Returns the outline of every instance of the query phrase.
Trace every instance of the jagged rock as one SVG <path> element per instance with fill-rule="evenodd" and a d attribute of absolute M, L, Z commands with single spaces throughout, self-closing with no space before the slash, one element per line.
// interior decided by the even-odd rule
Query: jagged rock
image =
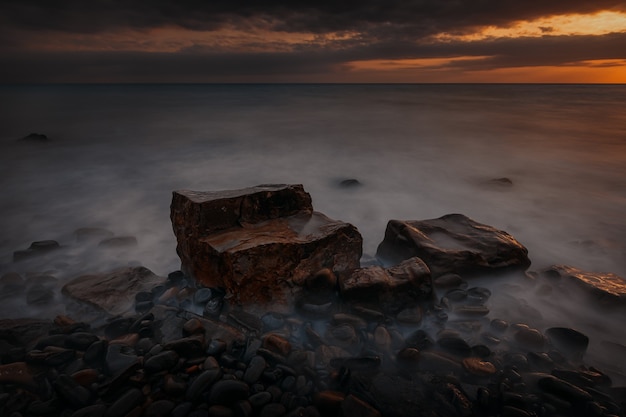
<path fill-rule="evenodd" d="M 601 273 L 584 271 L 574 267 L 563 265 L 554 265 L 541 272 L 542 276 L 554 280 L 560 280 L 564 279 L 575 283 L 587 293 L 591 295 L 599 301 L 601 305 L 608 307 L 620 305 L 626 308 L 626 279 L 612 273 Z"/>
<path fill-rule="evenodd" d="M 67 283 L 62 289 L 63 294 L 74 299 L 113 316 L 126 314 L 134 312 L 134 303 L 137 292 L 149 291 L 154 287 L 163 282 L 164 278 L 156 275 L 145 267 L 129 267 L 117 269 L 109 273 L 81 276 Z"/>
<path fill-rule="evenodd" d="M 377 266 L 372 266 L 355 270 L 352 274 L 339 278 L 340 295 L 345 300 L 353 300 L 365 304 L 378 306 L 384 309 L 397 312 L 404 308 L 430 299 L 432 295 L 432 281 L 429 269 L 420 258 L 410 258 L 396 266 L 385 268 Z"/>
<path fill-rule="evenodd" d="M 173 195 L 171 210 L 171 220 L 177 240 L 177 253 L 181 259 L 183 271 L 208 287 L 225 288 L 232 296 L 230 303 L 264 304 L 271 302 L 277 304 L 288 304 L 297 290 L 311 274 L 327 267 L 336 273 L 357 268 L 362 252 L 362 237 L 355 227 L 347 223 L 333 220 L 318 212 L 313 212 L 310 196 L 301 185 L 263 185 L 240 190 L 213 192 L 176 191 Z"/>
<path fill-rule="evenodd" d="M 505 269 L 526 269 L 530 264 L 526 248 L 506 232 L 494 228 L 477 222 L 461 214 L 450 214 L 439 218 L 420 221 L 408 221 L 392 220 L 388 222 L 384 240 L 378 247 L 376 256 L 389 263 L 397 263 L 411 257 L 419 257 L 428 265 L 434 278 L 449 273 L 464 274 L 483 273 Z"/>

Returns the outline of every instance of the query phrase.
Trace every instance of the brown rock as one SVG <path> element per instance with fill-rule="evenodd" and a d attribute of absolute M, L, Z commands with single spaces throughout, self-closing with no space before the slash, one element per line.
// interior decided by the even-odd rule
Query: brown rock
<path fill-rule="evenodd" d="M 411 257 L 419 257 L 428 265 L 434 278 L 448 273 L 463 274 L 483 273 L 498 270 L 515 268 L 526 269 L 530 264 L 526 248 L 506 232 L 494 228 L 477 222 L 461 214 L 450 214 L 439 218 L 420 221 L 406 221 L 392 220 L 388 223 L 383 242 L 378 247 L 377 256 L 387 262 L 396 263 Z"/>
<path fill-rule="evenodd" d="M 127 268 L 121 268 L 108 273 L 82 276 L 71 281 L 62 288 L 63 294 L 111 315 L 123 315 L 129 313 L 134 313 L 134 302 L 136 294 L 143 291 L 149 291 L 154 287 L 163 282 L 164 278 L 157 276 L 145 267 L 131 267 Z"/>
<path fill-rule="evenodd" d="M 178 244 L 177 251 L 182 263 L 182 270 L 206 286 L 225 288 L 232 296 L 231 303 L 264 304 L 268 303 L 281 304 L 290 303 L 297 287 L 304 285 L 305 281 L 313 272 L 328 268 L 336 273 L 357 268 L 362 252 L 362 237 L 354 226 L 343 222 L 332 220 L 320 213 L 313 212 L 310 198 L 301 185 L 265 185 L 241 190 L 210 192 L 174 191 L 171 209 L 171 220 Z"/>
<path fill-rule="evenodd" d="M 343 299 L 379 306 L 384 309 L 398 311 L 403 308 L 429 299 L 432 295 L 432 282 L 429 269 L 420 258 L 410 258 L 398 265 L 387 269 L 377 266 L 372 266 L 355 270 L 352 274 L 339 278 L 340 293 Z"/>
<path fill-rule="evenodd" d="M 542 271 L 542 276 L 552 279 L 564 279 L 573 282 L 600 302 L 600 304 L 608 307 L 617 305 L 626 306 L 626 279 L 612 273 L 601 273 L 584 271 L 574 267 L 563 265 L 554 265 Z"/>

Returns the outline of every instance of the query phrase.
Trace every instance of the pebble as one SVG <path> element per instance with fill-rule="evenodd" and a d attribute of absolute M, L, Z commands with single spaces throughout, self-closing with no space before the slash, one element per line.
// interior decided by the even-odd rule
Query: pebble
<path fill-rule="evenodd" d="M 237 401 L 247 399 L 249 395 L 249 386 L 245 382 L 236 380 L 219 380 L 211 388 L 208 400 L 211 404 L 227 405 L 235 403 Z"/>
<path fill-rule="evenodd" d="M 144 365 L 144 370 L 149 373 L 155 373 L 167 370 L 169 370 L 178 364 L 179 356 L 175 351 L 171 350 L 167 350 L 160 353 L 145 360 Z"/>
<path fill-rule="evenodd" d="M 135 388 L 129 388 L 108 408 L 105 414 L 105 417 L 121 417 L 125 416 L 132 410 L 143 402 L 143 393 L 139 389 Z"/>
<path fill-rule="evenodd" d="M 243 379 L 246 383 L 251 384 L 255 382 L 260 378 L 264 371 L 267 365 L 265 359 L 261 356 L 256 356 L 251 359 L 247 369 L 246 370 Z"/>
<path fill-rule="evenodd" d="M 273 333 L 271 333 L 266 335 L 263 339 L 263 348 L 267 349 L 271 351 L 279 354 L 283 356 L 287 356 L 292 348 L 291 343 L 285 338 Z"/>
<path fill-rule="evenodd" d="M 438 277 L 433 280 L 433 285 L 437 288 L 445 289 L 450 288 L 456 288 L 461 286 L 464 281 L 459 275 L 455 274 L 445 274 Z"/>
<path fill-rule="evenodd" d="M 481 360 L 480 358 L 472 357 L 463 359 L 462 364 L 464 369 L 470 373 L 477 376 L 490 376 L 496 373 L 497 371 L 496 367 L 490 362 Z"/>
<path fill-rule="evenodd" d="M 261 319 L 263 323 L 263 328 L 266 332 L 280 329 L 284 326 L 286 322 L 284 317 L 282 314 L 274 312 L 270 312 L 263 315 Z"/>
<path fill-rule="evenodd" d="M 272 403 L 264 405 L 259 414 L 259 417 L 280 417 L 286 414 L 287 410 L 285 406 L 281 404 L 277 403 Z"/>
<path fill-rule="evenodd" d="M 146 409 L 143 415 L 145 417 L 164 417 L 169 416 L 174 409 L 176 405 L 173 401 L 165 400 L 159 400 L 150 404 Z"/>
<path fill-rule="evenodd" d="M 258 409 L 272 401 L 272 393 L 265 391 L 264 391 L 254 394 L 248 398 L 249 401 L 253 407 L 253 408 Z"/>
<path fill-rule="evenodd" d="M 191 384 L 188 389 L 186 395 L 186 399 L 190 401 L 198 401 L 203 393 L 208 391 L 214 383 L 216 383 L 222 376 L 222 370 L 219 368 L 213 369 L 206 370 L 196 377 Z"/>
<path fill-rule="evenodd" d="M 539 350 L 543 349 L 545 343 L 545 339 L 543 335 L 536 329 L 521 327 L 514 335 L 515 340 L 522 346 L 529 349 L 534 350 Z"/>
<path fill-rule="evenodd" d="M 71 413 L 71 417 L 104 417 L 107 409 L 106 405 L 102 404 L 95 404 L 88 406 L 84 407 L 77 410 L 72 414 Z"/>

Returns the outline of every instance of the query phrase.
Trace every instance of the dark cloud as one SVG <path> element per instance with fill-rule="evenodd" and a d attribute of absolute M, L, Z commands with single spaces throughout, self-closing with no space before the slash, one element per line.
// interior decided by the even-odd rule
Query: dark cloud
<path fill-rule="evenodd" d="M 601 36 L 546 36 L 539 38 L 500 39 L 488 41 L 464 42 L 451 42 L 443 44 L 418 45 L 414 43 L 392 42 L 369 45 L 358 45 L 340 50 L 329 50 L 302 47 L 299 51 L 262 53 L 213 52 L 200 49 L 174 53 L 120 52 L 66 52 L 30 54 L 16 52 L 0 56 L 0 79 L 12 82 L 248 82 L 311 81 L 330 81 L 321 76 L 349 70 L 349 62 L 378 59 L 478 57 L 474 60 L 454 61 L 443 66 L 463 70 L 485 70 L 499 68 L 553 65 L 557 66 L 570 65 L 588 60 L 626 59 L 626 53 L 622 46 L 626 44 L 626 33 L 616 33 Z"/>
<path fill-rule="evenodd" d="M 350 0 L 344 1 L 322 0 L 293 0 L 288 2 L 273 0 L 179 0 L 61 0 L 57 1 L 41 0 L 5 0 L 0 3 L 0 14 L 3 25 L 34 30 L 53 30 L 88 33 L 119 28 L 149 28 L 171 25 L 192 29 L 210 30 L 226 24 L 262 24 L 283 30 L 321 33 L 331 31 L 367 31 L 386 27 L 397 28 L 417 34 L 426 34 L 444 31 L 461 31 L 481 25 L 506 25 L 515 21 L 557 14 L 576 13 L 588 13 L 606 9 L 626 10 L 626 4 L 619 0 L 525 0 L 485 0 L 471 1 L 449 0 Z"/>

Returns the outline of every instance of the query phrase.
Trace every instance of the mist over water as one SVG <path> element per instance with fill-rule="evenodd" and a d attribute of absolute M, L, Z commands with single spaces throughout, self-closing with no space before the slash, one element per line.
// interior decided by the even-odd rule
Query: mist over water
<path fill-rule="evenodd" d="M 212 190 L 241 188 L 266 183 L 302 183 L 313 199 L 314 208 L 333 218 L 353 223 L 364 236 L 364 254 L 374 256 L 389 219 L 427 219 L 460 212 L 478 221 L 508 231 L 527 247 L 535 270 L 557 263 L 626 276 L 626 86 L 476 85 L 163 85 L 61 86 L 0 86 L 0 186 L 0 273 L 15 271 L 25 275 L 47 271 L 61 281 L 89 272 L 106 271 L 121 265 L 144 265 L 161 276 L 180 267 L 168 213 L 173 189 Z M 120 236 L 136 236 L 138 248 L 102 250 L 96 243 L 78 244 L 72 232 L 81 227 L 103 227 Z M 65 248 L 42 258 L 12 263 L 13 252 L 45 238 L 57 240 Z M 1 316 L 26 316 L 34 313 L 6 303 Z M 33 132 L 46 134 L 51 140 L 43 143 L 17 140 Z M 339 187 L 340 180 L 355 178 L 363 185 L 351 188 Z M 624 331 L 610 326 L 613 341 L 624 343 Z M 533 305 L 535 296 L 530 291 L 523 300 Z M 513 186 L 492 180 L 507 177 Z"/>

